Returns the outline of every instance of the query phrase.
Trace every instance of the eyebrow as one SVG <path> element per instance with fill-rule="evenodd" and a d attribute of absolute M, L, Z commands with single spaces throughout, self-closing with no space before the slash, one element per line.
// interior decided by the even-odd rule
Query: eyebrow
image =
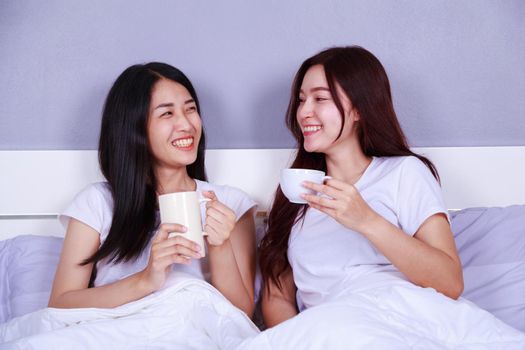
<path fill-rule="evenodd" d="M 172 103 L 162 103 L 160 104 L 154 108 L 155 110 L 159 108 L 163 108 L 172 107 L 175 105 Z M 186 104 L 195 103 L 194 99 L 189 99 L 185 101 L 184 100 L 184 104 Z"/>
<path fill-rule="evenodd" d="M 311 92 L 322 91 L 326 91 L 330 92 L 330 89 L 325 87 L 315 87 L 310 90 Z M 304 93 L 304 92 L 301 88 L 300 93 Z"/>

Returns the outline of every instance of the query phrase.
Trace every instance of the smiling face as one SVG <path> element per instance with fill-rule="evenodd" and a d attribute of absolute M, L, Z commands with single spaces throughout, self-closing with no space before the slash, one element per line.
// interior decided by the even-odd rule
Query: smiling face
<path fill-rule="evenodd" d="M 345 116 L 342 116 L 334 101 L 328 85 L 323 65 L 314 65 L 308 69 L 303 79 L 299 95 L 299 104 L 297 110 L 296 117 L 304 137 L 304 147 L 307 152 L 329 153 L 339 147 L 339 145 L 348 143 L 352 137 L 356 137 L 355 132 L 355 123 L 359 118 L 357 111 L 351 107 L 351 102 L 346 95 L 338 85 L 336 89 L 344 111 Z M 345 124 L 340 137 L 338 139 L 343 123 L 343 118 L 345 118 Z"/>
<path fill-rule="evenodd" d="M 150 108 L 148 120 L 148 137 L 150 150 L 155 160 L 155 167 L 174 168 L 184 167 L 195 162 L 202 130 L 201 120 L 194 99 L 184 86 L 171 80 L 161 78 L 154 86 L 151 95 Z"/>

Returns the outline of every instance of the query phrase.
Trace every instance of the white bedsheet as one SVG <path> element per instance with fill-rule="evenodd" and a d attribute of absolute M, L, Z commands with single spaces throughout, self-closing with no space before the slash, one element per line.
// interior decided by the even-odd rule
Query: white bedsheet
<path fill-rule="evenodd" d="M 112 309 L 57 309 L 49 308 L 16 318 L 0 326 L 1 349 L 219 349 L 237 350 L 253 349 L 403 349 L 490 349 L 525 350 L 525 335 L 498 320 L 489 313 L 478 308 L 466 300 L 457 303 L 429 289 L 420 288 L 404 282 L 389 286 L 363 285 L 351 293 L 345 293 L 319 306 L 312 307 L 294 318 L 261 333 L 246 315 L 231 304 L 211 286 L 203 281 L 179 274 L 171 276 L 166 288 L 140 300 Z"/>

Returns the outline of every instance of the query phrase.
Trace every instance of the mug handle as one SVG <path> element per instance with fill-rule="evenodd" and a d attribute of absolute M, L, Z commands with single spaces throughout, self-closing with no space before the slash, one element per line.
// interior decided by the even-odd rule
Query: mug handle
<path fill-rule="evenodd" d="M 199 205 L 205 202 L 207 202 L 211 201 L 211 199 L 204 197 L 200 197 L 199 200 Z M 203 231 L 202 234 L 203 236 L 207 236 L 208 234 L 207 232 Z"/>
<path fill-rule="evenodd" d="M 197 191 L 198 195 L 199 199 L 198 197 L 199 204 L 203 204 L 202 203 L 211 201 L 211 199 L 207 198 L 202 195 L 202 191 Z"/>

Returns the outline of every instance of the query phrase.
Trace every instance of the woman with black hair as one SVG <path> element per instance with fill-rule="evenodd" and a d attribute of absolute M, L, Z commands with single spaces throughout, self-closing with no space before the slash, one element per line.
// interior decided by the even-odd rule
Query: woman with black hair
<path fill-rule="evenodd" d="M 251 316 L 254 306 L 255 245 L 254 222 L 255 203 L 244 192 L 231 187 L 214 185 L 207 182 L 204 165 L 205 138 L 201 122 L 198 98 L 190 81 L 181 71 L 167 64 L 155 62 L 128 67 L 117 79 L 109 92 L 104 107 L 99 145 L 99 164 L 107 182 L 93 184 L 80 193 L 60 217 L 61 222 L 68 227 L 49 302 L 49 307 L 64 308 L 95 307 L 110 308 L 139 299 L 161 288 L 171 270 L 182 271 L 207 280 L 236 306 Z M 207 234 L 207 253 L 205 259 L 197 244 L 181 236 L 168 237 L 168 233 L 175 232 L 183 233 L 186 229 L 177 223 L 159 225 L 158 195 L 182 191 L 198 191 L 211 200 L 205 205 L 204 230 Z"/>
<path fill-rule="evenodd" d="M 332 177 L 323 184 L 304 182 L 303 186 L 317 194 L 302 194 L 306 204 L 294 204 L 287 200 L 279 186 L 269 217 L 268 228 L 260 247 L 260 265 L 265 285 L 262 298 L 262 310 L 266 325 L 272 327 L 261 335 L 268 344 L 279 344 L 287 334 L 304 334 L 296 344 L 296 348 L 357 349 L 401 349 L 484 348 L 488 344 L 496 348 L 521 349 L 525 341 L 523 335 L 507 326 L 488 313 L 463 300 L 457 301 L 463 290 L 462 269 L 439 185 L 439 177 L 434 165 L 426 158 L 411 151 L 395 114 L 387 75 L 379 60 L 367 50 L 354 46 L 327 49 L 307 59 L 300 67 L 293 82 L 286 122 L 297 142 L 298 151 L 291 167 L 322 170 Z"/>

